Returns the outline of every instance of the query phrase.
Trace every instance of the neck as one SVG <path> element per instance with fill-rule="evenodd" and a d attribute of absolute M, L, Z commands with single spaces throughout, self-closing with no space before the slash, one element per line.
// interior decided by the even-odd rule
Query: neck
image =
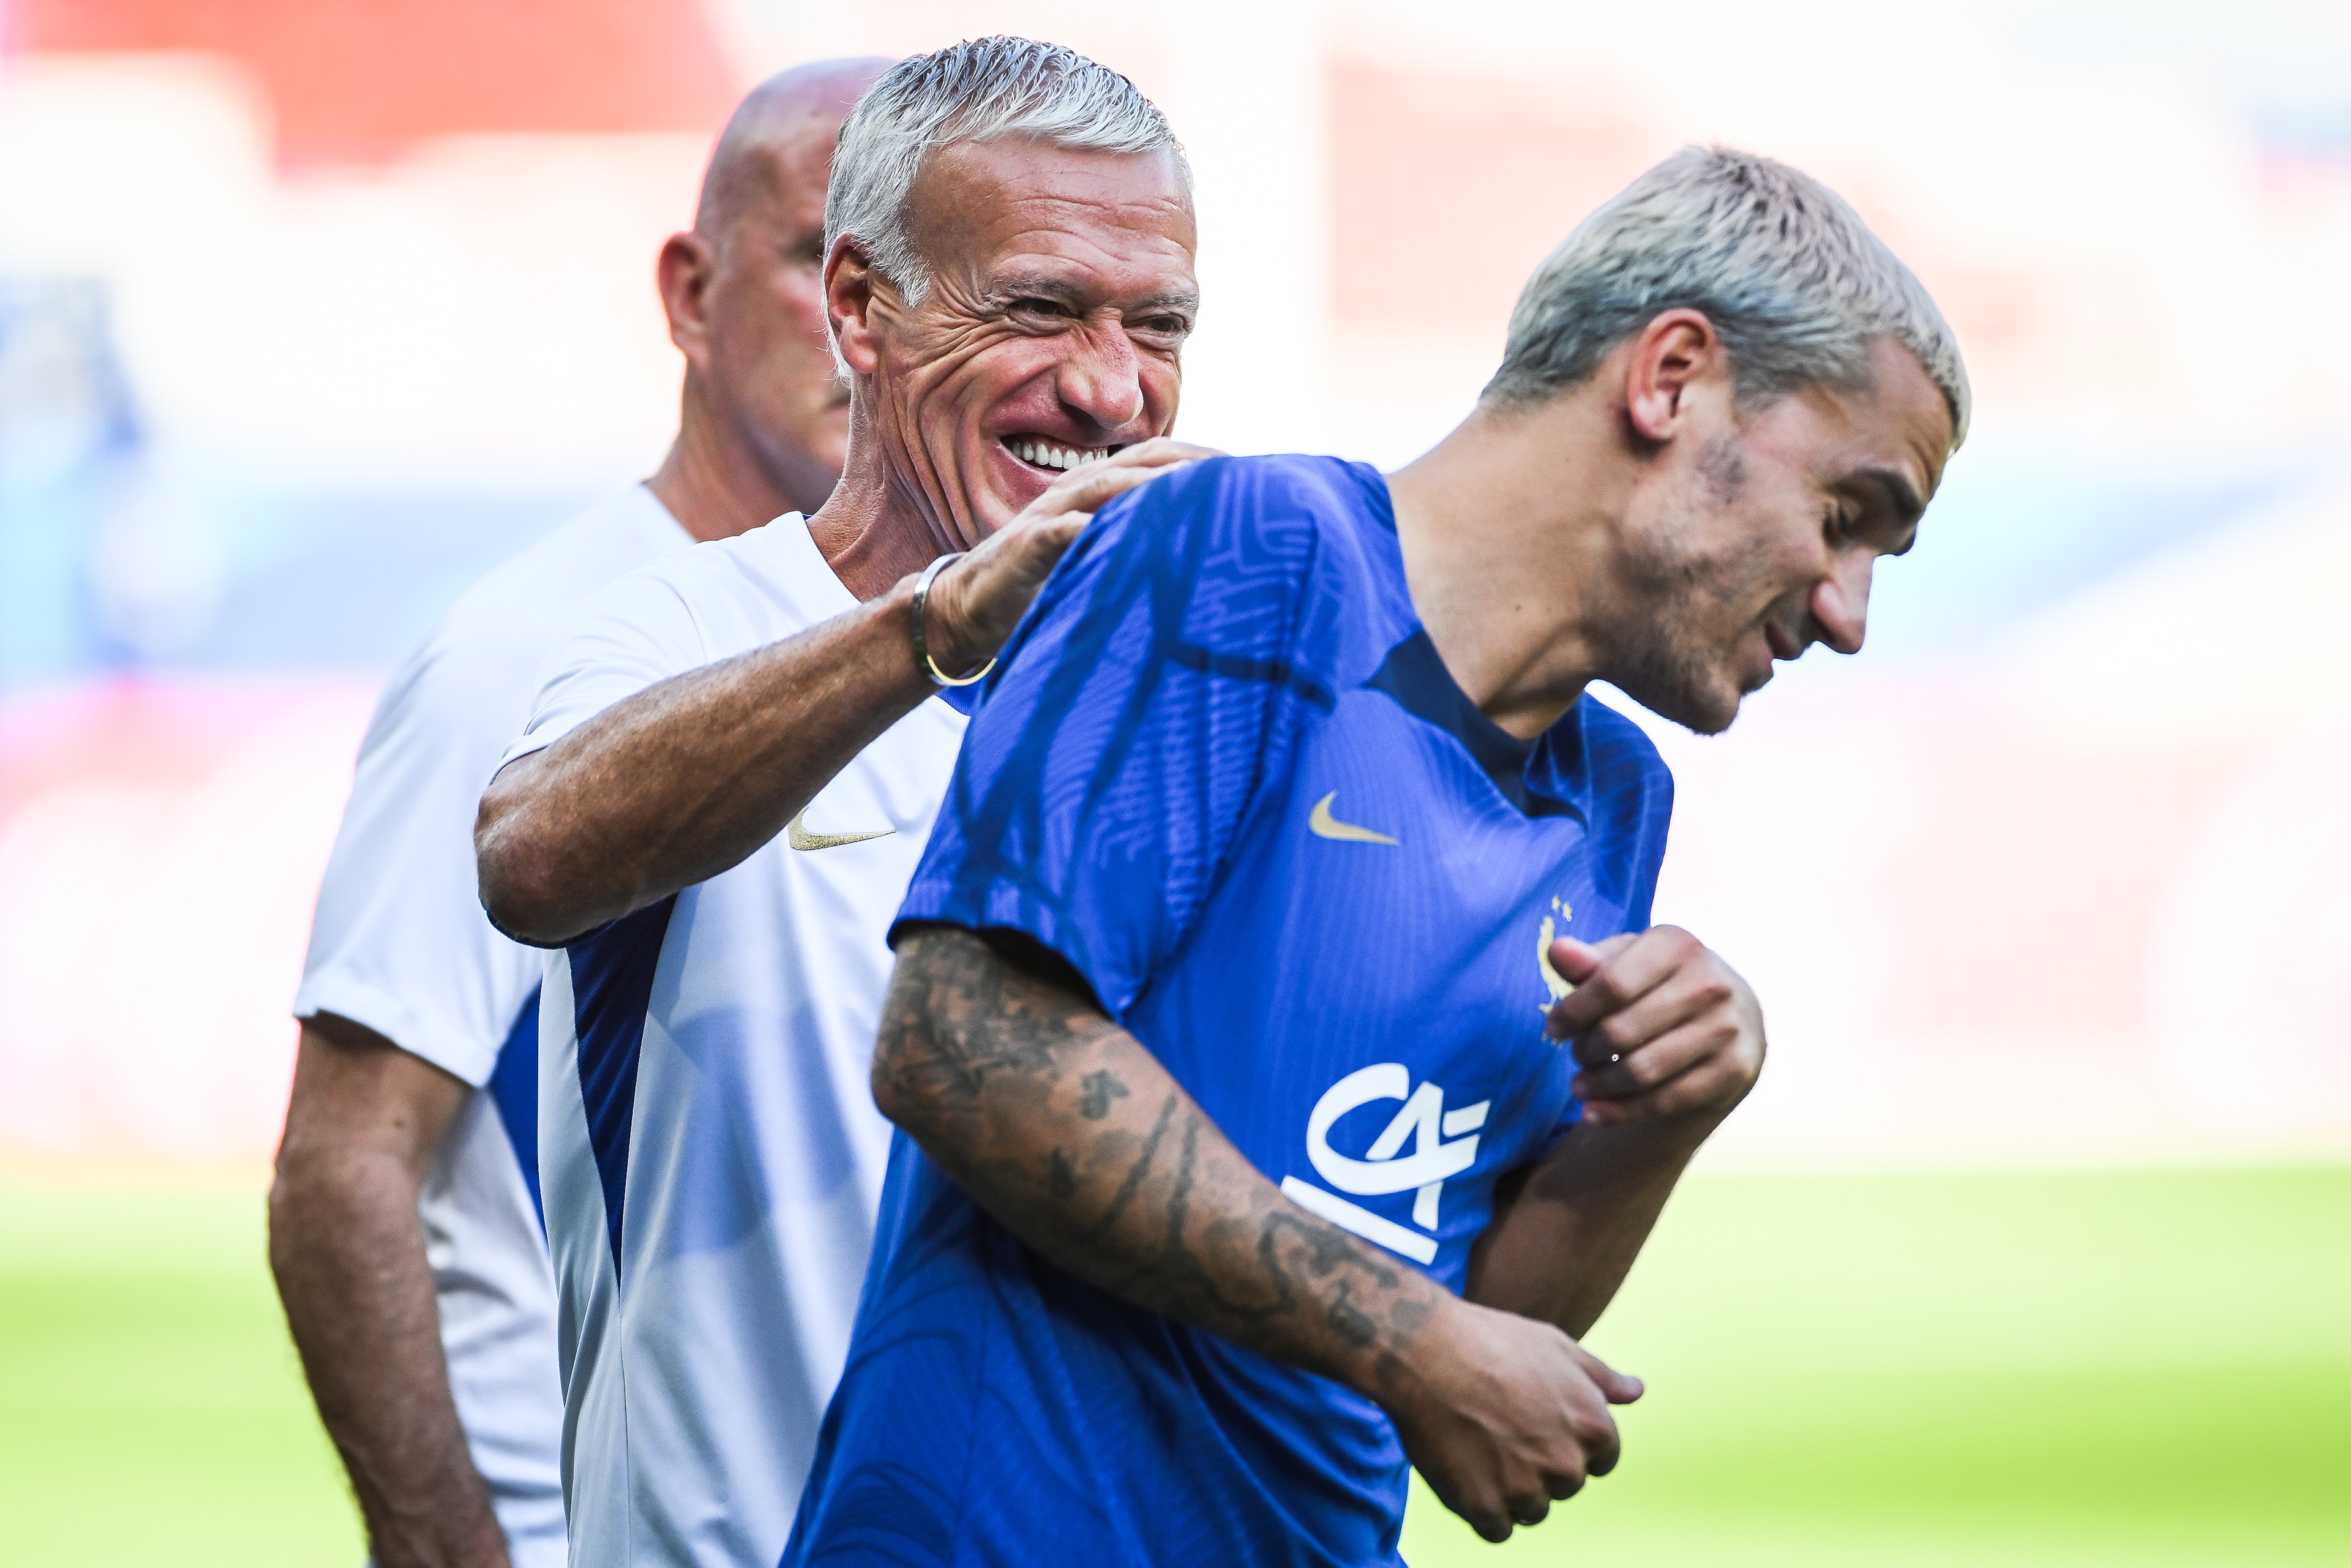
<path fill-rule="evenodd" d="M 1597 610 L 1606 583 L 1614 517 L 1624 502 L 1616 453 L 1573 392 L 1528 411 L 1477 411 L 1434 449 L 1389 478 L 1407 585 L 1416 611 L 1447 668 L 1471 700 L 1508 733 L 1531 740 L 1557 721 L 1600 671 Z"/>
<path fill-rule="evenodd" d="M 661 466 L 645 484 L 691 537 L 704 542 L 734 537 L 795 508 L 793 501 L 741 442 L 728 438 L 720 418 L 709 406 L 695 378 L 689 374 L 682 402 L 680 431 Z"/>
<path fill-rule="evenodd" d="M 852 402 L 851 425 L 841 479 L 823 506 L 809 520 L 812 538 L 841 580 L 862 602 L 880 597 L 904 577 L 924 568 L 939 556 L 965 547 L 942 538 L 914 497 L 888 476 L 879 440 L 861 396 Z"/>

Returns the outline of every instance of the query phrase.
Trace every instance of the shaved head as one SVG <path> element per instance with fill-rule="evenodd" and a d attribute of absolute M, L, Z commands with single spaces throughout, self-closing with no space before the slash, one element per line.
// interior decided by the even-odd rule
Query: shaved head
<path fill-rule="evenodd" d="M 835 375 L 826 322 L 822 281 L 825 210 L 831 166 L 843 119 L 890 61 L 850 58 L 805 65 L 769 78 L 747 97 L 722 132 L 709 162 L 693 229 L 669 236 L 657 272 L 672 339 L 687 360 L 679 439 L 652 486 L 655 494 L 696 538 L 725 538 L 789 511 L 816 511 L 837 483 L 848 436 L 847 392 Z"/>
<path fill-rule="evenodd" d="M 813 162 L 819 172 L 818 199 L 822 200 L 824 173 L 843 120 L 863 92 L 893 63 L 883 57 L 824 60 L 792 68 L 765 79 L 744 99 L 722 132 L 709 162 L 695 217 L 695 230 L 722 247 L 747 213 L 788 194 L 782 186 Z M 820 152 L 808 145 L 812 140 L 821 143 Z"/>

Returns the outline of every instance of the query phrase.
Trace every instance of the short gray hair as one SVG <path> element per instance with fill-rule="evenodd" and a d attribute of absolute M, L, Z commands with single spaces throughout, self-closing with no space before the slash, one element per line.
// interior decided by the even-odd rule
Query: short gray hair
<path fill-rule="evenodd" d="M 1811 384 L 1855 389 L 1868 384 L 1870 343 L 1889 336 L 1912 351 L 1949 404 L 1954 450 L 1968 433 L 1971 392 L 1955 336 L 1923 286 L 1848 204 L 1817 180 L 1771 159 L 1724 147 L 1690 146 L 1657 164 L 1586 218 L 1536 270 L 1513 310 L 1503 362 L 1481 396 L 1489 402 L 1516 405 L 1546 398 L 1588 380 L 1613 350 L 1664 311 L 1685 307 L 1705 314 L 1723 341 L 1739 402 L 1751 408 Z"/>
<path fill-rule="evenodd" d="M 1165 116 L 1129 79 L 1062 46 L 998 35 L 901 60 L 867 90 L 843 125 L 831 170 L 826 213 L 827 256 L 842 235 L 852 236 L 871 262 L 913 304 L 925 298 L 933 274 L 906 233 L 906 204 L 915 181 L 929 155 L 948 146 L 1027 136 L 1061 148 L 1117 153 L 1169 152 L 1188 188 L 1189 167 Z"/>

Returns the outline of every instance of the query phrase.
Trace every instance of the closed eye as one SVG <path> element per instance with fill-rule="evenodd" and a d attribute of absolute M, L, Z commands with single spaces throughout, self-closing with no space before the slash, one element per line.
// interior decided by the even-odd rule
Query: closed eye
<path fill-rule="evenodd" d="M 1908 476 L 1893 468 L 1871 467 L 1854 473 L 1838 488 L 1845 494 L 1832 505 L 1845 537 L 1857 541 L 1866 534 L 1883 555 L 1898 556 L 1907 552 L 1915 541 L 1926 504 Z"/>

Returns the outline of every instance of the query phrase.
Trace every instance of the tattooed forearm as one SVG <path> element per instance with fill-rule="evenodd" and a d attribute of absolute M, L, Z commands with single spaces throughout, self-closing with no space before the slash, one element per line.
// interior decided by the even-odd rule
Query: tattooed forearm
<path fill-rule="evenodd" d="M 1053 1080 L 1065 1048 L 1094 1029 L 1108 1030 L 1108 1021 L 1019 974 L 974 936 L 953 941 L 942 931 L 909 936 L 908 952 L 921 951 L 925 961 L 917 967 L 902 957 L 893 980 L 873 1069 L 877 1099 L 901 1092 L 952 1112 L 981 1109 L 993 1077 L 1000 1092 L 1005 1080 Z"/>
<path fill-rule="evenodd" d="M 1163 1100 L 1156 1119 L 1132 1160 L 1123 1160 L 1125 1169 L 1113 1194 L 1097 1217 L 1074 1239 L 1078 1246 L 1089 1249 L 1116 1240 L 1116 1230 L 1154 1171 L 1160 1147 L 1169 1125 L 1180 1107 L 1178 1093 L 1171 1093 Z M 1180 1188 L 1170 1202 L 1176 1222 L 1168 1231 L 1171 1239 L 1179 1233 L 1183 1196 Z M 1110 1162 L 1114 1165 L 1123 1159 L 1123 1152 Z"/>
<path fill-rule="evenodd" d="M 1112 1100 L 1129 1098 L 1130 1092 L 1115 1075 L 1107 1071 L 1098 1071 L 1086 1076 L 1081 1082 L 1083 1096 L 1080 1103 L 1080 1113 L 1088 1120 L 1100 1121 L 1108 1114 Z"/>
<path fill-rule="evenodd" d="M 1113 1025 L 1085 998 L 1009 963 L 978 936 L 957 927 L 925 927 L 903 937 L 872 1072 L 876 1103 L 989 1213 L 1056 1264 L 1134 1301 L 1371 1391 L 1431 1315 L 1442 1289 L 1352 1235 L 1294 1206 L 1248 1161 L 1140 1042 Z"/>

